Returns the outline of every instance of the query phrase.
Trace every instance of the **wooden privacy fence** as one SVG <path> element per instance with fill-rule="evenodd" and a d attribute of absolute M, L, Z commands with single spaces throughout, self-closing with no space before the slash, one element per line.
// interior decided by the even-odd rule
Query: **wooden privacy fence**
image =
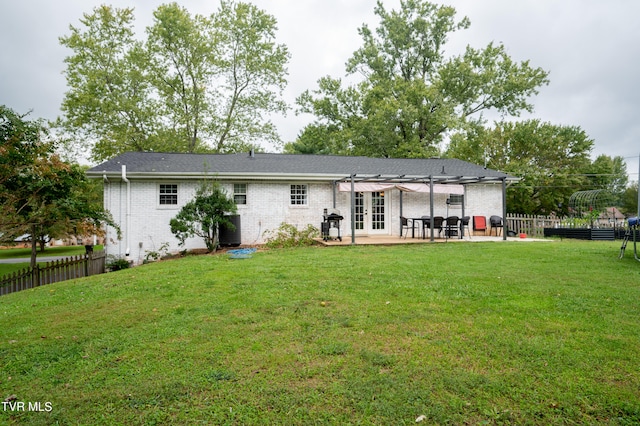
<path fill-rule="evenodd" d="M 539 238 L 544 238 L 544 228 L 554 228 L 560 226 L 561 218 L 549 216 L 516 214 L 508 214 L 506 218 L 506 226 L 508 230 L 519 234 L 523 233 L 530 237 Z"/>
<path fill-rule="evenodd" d="M 0 277 L 0 295 L 3 295 L 44 285 L 58 282 L 73 279 L 104 273 L 105 271 L 106 256 L 104 251 L 98 251 L 87 254 L 71 257 L 46 263 L 44 266 L 38 265 L 33 269 L 29 267 L 14 273 Z"/>

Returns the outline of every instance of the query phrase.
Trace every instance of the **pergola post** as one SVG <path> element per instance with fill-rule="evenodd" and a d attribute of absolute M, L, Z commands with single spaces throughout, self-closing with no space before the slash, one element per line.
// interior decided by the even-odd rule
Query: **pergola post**
<path fill-rule="evenodd" d="M 401 190 L 398 192 L 400 193 L 399 195 L 400 209 L 399 207 L 400 218 L 404 217 L 403 216 L 403 191 Z M 402 225 L 402 218 L 400 221 L 400 236 L 402 237 L 403 226 Z"/>
<path fill-rule="evenodd" d="M 503 220 L 503 241 L 506 241 L 508 232 L 507 221 L 506 193 L 506 178 L 502 178 L 502 207 L 503 214 L 502 212 Z"/>
<path fill-rule="evenodd" d="M 337 187 L 337 182 L 335 181 L 333 181 L 332 191 L 333 199 L 333 204 L 332 208 L 335 209 L 336 209 L 336 203 L 337 193 L 336 195 Z"/>
<path fill-rule="evenodd" d="M 462 196 L 461 212 L 460 233 L 460 239 L 464 239 L 464 226 L 462 221 L 465 216 L 465 207 L 466 185 L 462 187 L 464 187 L 464 192 Z"/>
<path fill-rule="evenodd" d="M 354 181 L 355 175 L 352 174 L 351 177 L 351 244 L 355 244 L 355 190 L 355 186 Z"/>
<path fill-rule="evenodd" d="M 430 215 L 431 219 L 430 224 L 430 241 L 435 241 L 434 232 L 434 195 L 433 197 L 434 193 L 433 191 L 434 187 L 433 175 L 429 175 L 430 187 Z"/>

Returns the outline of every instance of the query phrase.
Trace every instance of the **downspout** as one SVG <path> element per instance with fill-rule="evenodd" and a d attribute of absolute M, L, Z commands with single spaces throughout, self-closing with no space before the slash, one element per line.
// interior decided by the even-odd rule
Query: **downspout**
<path fill-rule="evenodd" d="M 103 173 L 103 207 L 105 211 L 111 211 L 111 190 L 110 183 L 108 179 L 105 170 Z M 105 248 L 109 240 L 108 235 L 108 231 L 109 227 L 107 224 L 106 228 L 104 242 Z M 94 234 L 94 246 L 98 243 L 95 235 Z"/>
<path fill-rule="evenodd" d="M 403 191 L 401 190 L 399 190 L 399 198 L 400 206 L 399 210 L 400 216 L 400 236 L 402 236 L 403 227 L 402 223 L 403 211 Z"/>
<path fill-rule="evenodd" d="M 122 180 L 127 184 L 126 215 L 126 237 L 125 241 L 126 243 L 126 247 L 125 256 L 129 258 L 130 252 L 130 218 L 131 214 L 130 213 L 131 205 L 130 201 L 131 199 L 131 195 L 130 182 L 126 175 L 126 165 L 122 164 Z"/>

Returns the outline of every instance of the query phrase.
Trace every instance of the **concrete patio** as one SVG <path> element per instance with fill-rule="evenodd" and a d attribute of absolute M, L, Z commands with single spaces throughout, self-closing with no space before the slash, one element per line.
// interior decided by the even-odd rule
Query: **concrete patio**
<path fill-rule="evenodd" d="M 481 242 L 505 242 L 502 236 L 475 236 L 465 236 L 462 240 L 458 237 L 446 238 L 436 238 L 433 242 L 428 238 L 426 239 L 418 238 L 391 236 L 356 236 L 355 241 L 355 245 L 387 245 L 410 244 L 444 243 Z M 336 240 L 329 240 L 325 241 L 319 237 L 315 240 L 325 246 L 345 246 L 352 245 L 351 236 L 342 236 L 342 241 Z M 552 241 L 547 239 L 526 238 L 512 237 L 507 237 L 506 242 L 517 242 Z"/>

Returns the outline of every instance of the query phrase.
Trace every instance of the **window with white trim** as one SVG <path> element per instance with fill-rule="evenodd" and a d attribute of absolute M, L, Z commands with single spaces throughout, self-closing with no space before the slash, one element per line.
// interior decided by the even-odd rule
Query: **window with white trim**
<path fill-rule="evenodd" d="M 292 184 L 290 191 L 290 205 L 307 205 L 308 199 L 308 188 L 306 184 Z"/>
<path fill-rule="evenodd" d="M 178 205 L 178 184 L 159 184 L 159 205 L 165 206 L 166 205 Z"/>
<path fill-rule="evenodd" d="M 233 198 L 236 205 L 247 205 L 247 183 L 233 183 Z"/>

